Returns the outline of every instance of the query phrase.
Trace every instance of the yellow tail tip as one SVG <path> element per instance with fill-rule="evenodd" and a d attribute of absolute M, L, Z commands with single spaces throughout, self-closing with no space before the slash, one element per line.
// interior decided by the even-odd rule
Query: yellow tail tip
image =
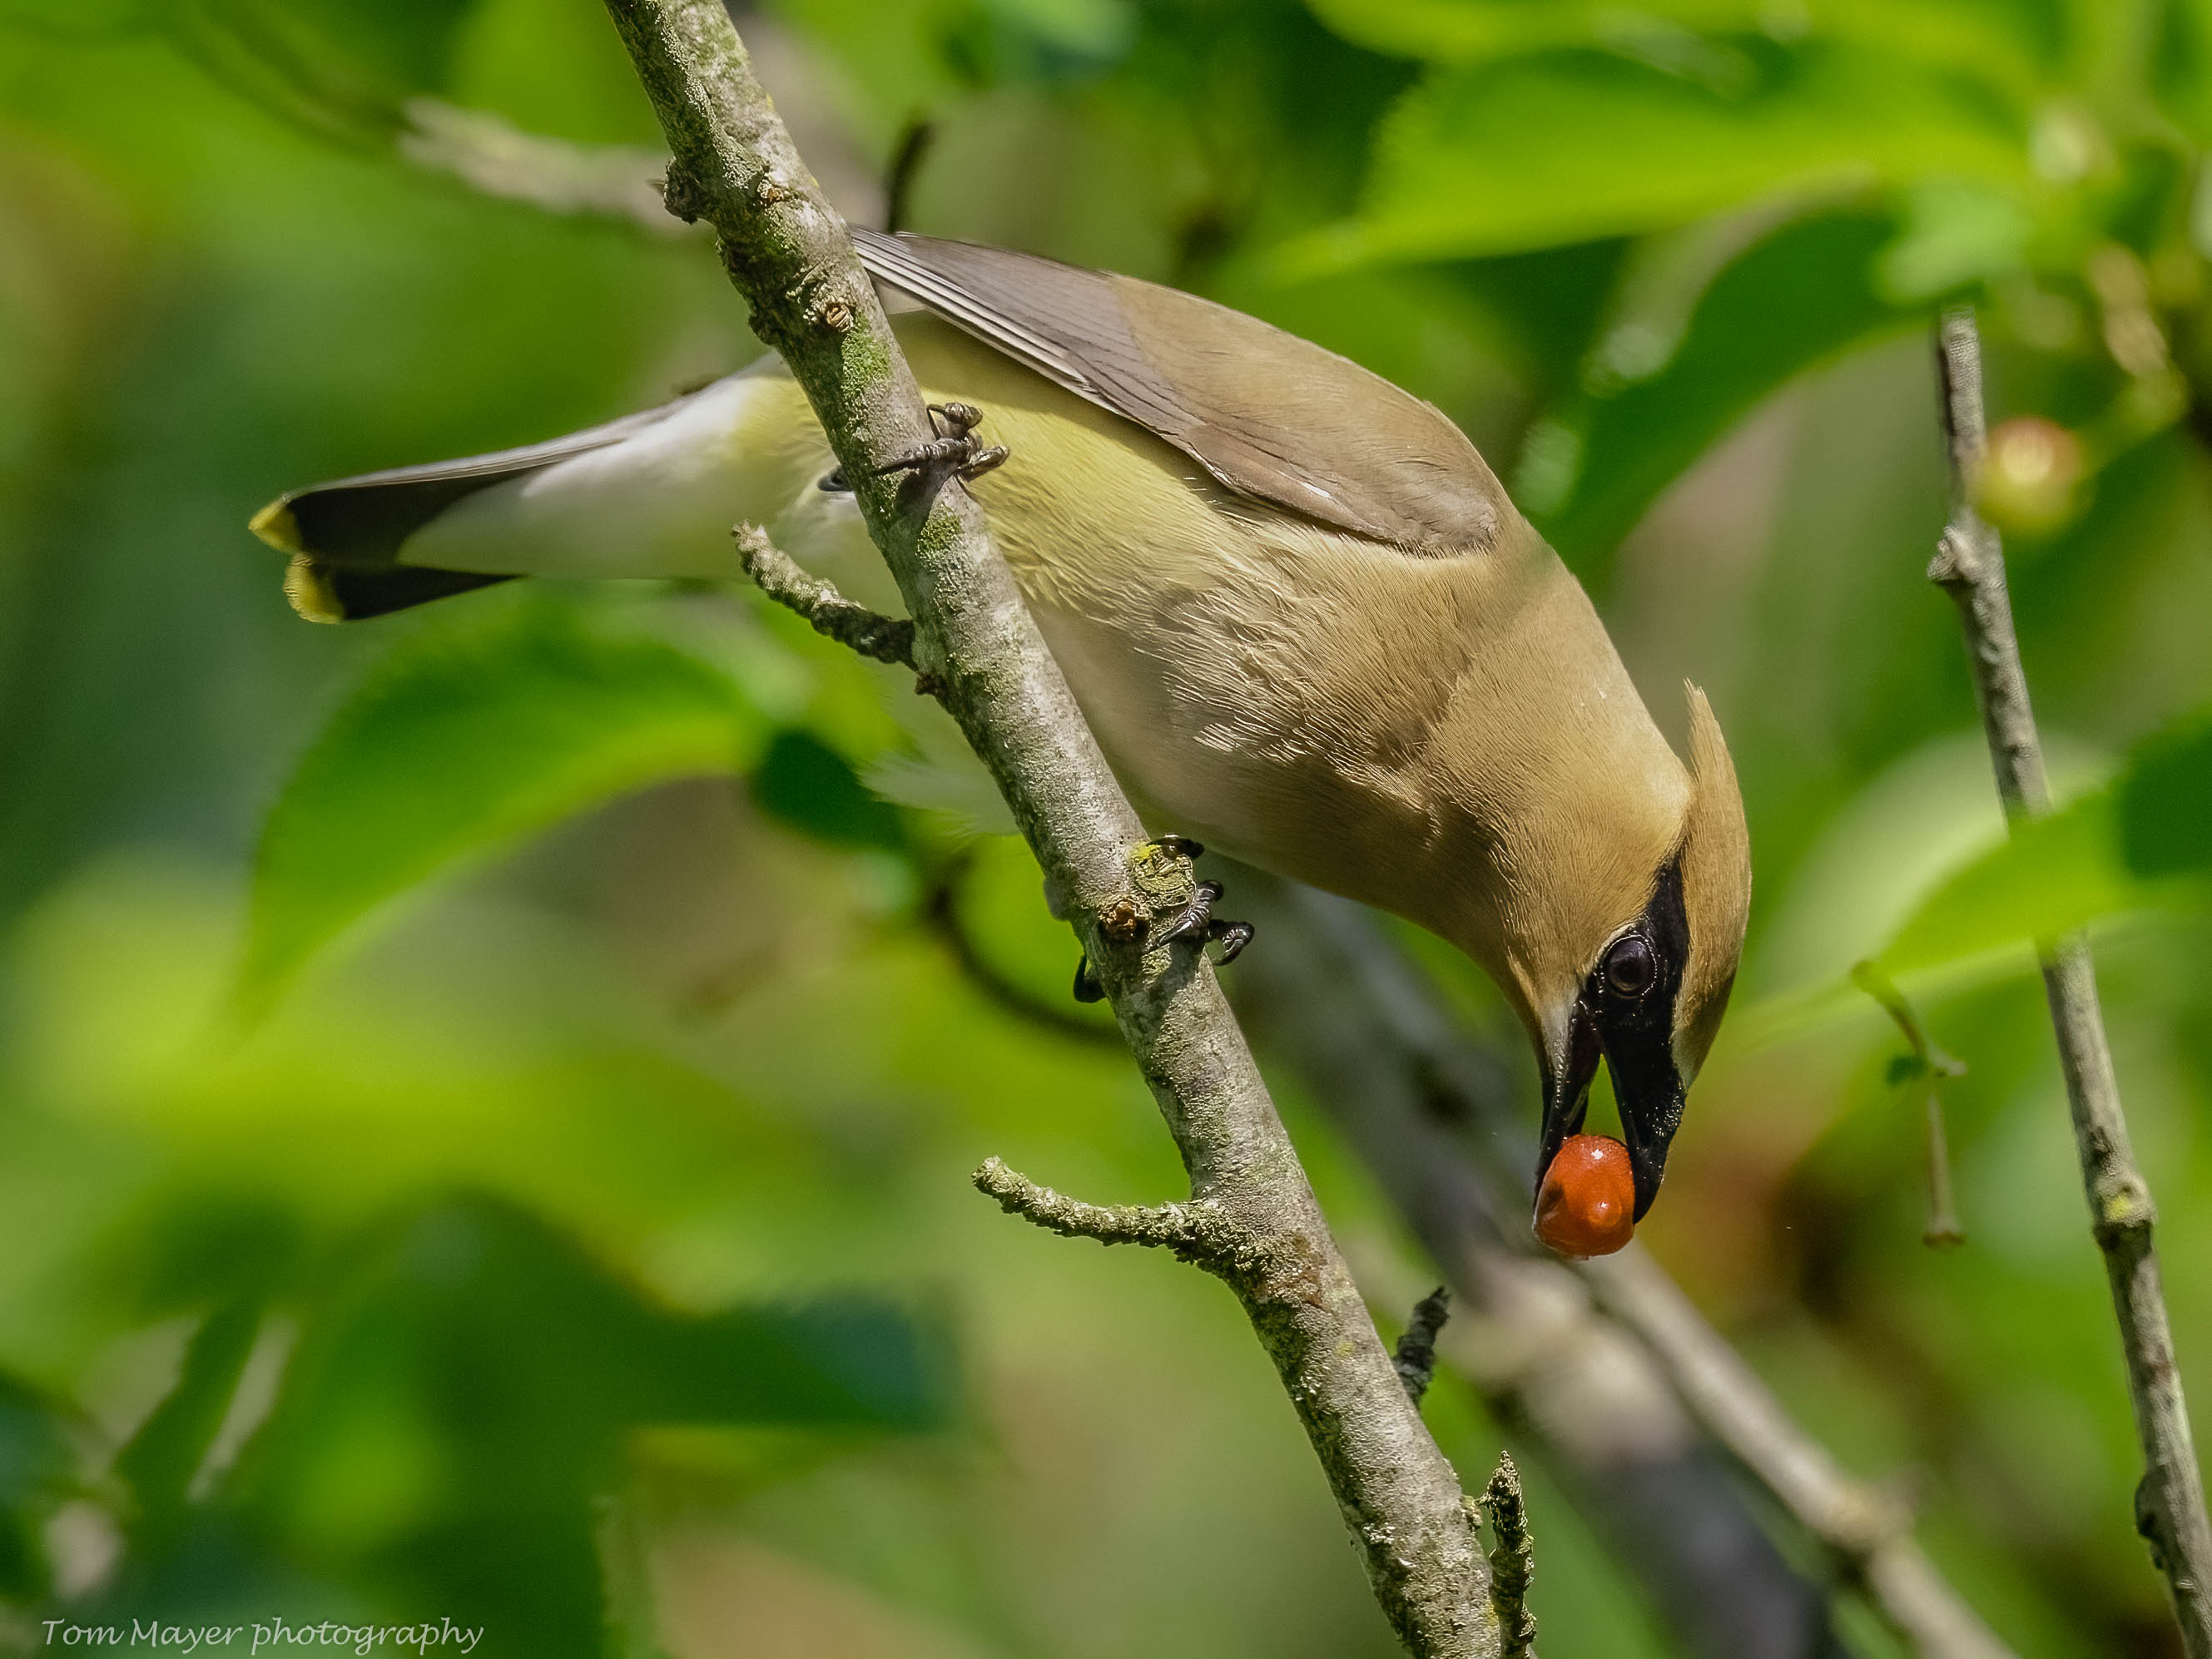
<path fill-rule="evenodd" d="M 249 529 L 258 538 L 276 550 L 295 556 L 303 555 L 306 551 L 300 540 L 298 526 L 287 498 L 280 498 L 261 509 L 249 522 Z"/>
<path fill-rule="evenodd" d="M 322 566 L 304 554 L 295 554 L 287 568 L 283 586 L 286 597 L 297 615 L 311 623 L 336 623 L 345 620 L 345 611 Z"/>

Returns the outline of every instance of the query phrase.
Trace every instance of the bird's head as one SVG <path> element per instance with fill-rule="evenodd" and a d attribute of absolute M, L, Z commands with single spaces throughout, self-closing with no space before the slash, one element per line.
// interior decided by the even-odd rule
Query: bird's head
<path fill-rule="evenodd" d="M 1590 1086 L 1601 1060 L 1611 1073 L 1635 1183 L 1634 1218 L 1640 1220 L 1655 1200 L 1689 1086 L 1714 1042 L 1737 968 L 1745 932 L 1751 884 L 1747 830 L 1733 763 L 1704 694 L 1690 686 L 1689 769 L 1686 778 L 1678 764 L 1620 787 L 1595 786 L 1565 824 L 1545 863 L 1550 891 L 1541 938 L 1504 939 L 1510 986 L 1535 1040 L 1544 1084 L 1538 1183 L 1565 1139 L 1582 1128 Z"/>

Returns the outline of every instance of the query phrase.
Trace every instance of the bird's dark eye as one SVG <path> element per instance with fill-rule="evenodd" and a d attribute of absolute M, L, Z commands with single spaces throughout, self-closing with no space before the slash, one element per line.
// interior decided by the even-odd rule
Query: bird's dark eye
<path fill-rule="evenodd" d="M 1604 958 L 1603 971 L 1607 985 L 1615 994 L 1630 998 L 1639 998 L 1650 989 L 1657 976 L 1657 963 L 1650 944 L 1640 935 L 1632 933 L 1622 938 L 1613 945 Z"/>

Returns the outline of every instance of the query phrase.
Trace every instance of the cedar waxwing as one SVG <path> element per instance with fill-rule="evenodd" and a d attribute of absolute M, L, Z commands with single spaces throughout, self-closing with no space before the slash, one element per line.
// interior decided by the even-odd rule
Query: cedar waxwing
<path fill-rule="evenodd" d="M 1145 817 L 1261 866 L 1401 915 L 1460 946 L 1492 975 L 1530 1032 L 1545 1080 L 1539 1177 L 1581 1121 L 1601 1056 L 1613 1073 L 1641 1219 L 1655 1197 L 1691 1079 L 1712 1043 L 1739 960 L 1751 887 L 1747 829 L 1730 757 L 1703 695 L 1689 687 L 1689 768 L 1658 732 L 1583 590 L 1511 502 L 1476 449 L 1440 411 L 1338 356 L 1206 300 L 1142 282 L 979 246 L 856 232 L 860 253 L 878 283 L 914 304 L 893 325 L 931 401 L 957 404 L 950 436 L 1000 547 L 1107 756 Z M 323 622 L 376 615 L 514 575 L 738 578 L 731 526 L 756 522 L 793 557 L 881 611 L 902 607 L 804 395 L 774 356 L 663 407 L 529 448 L 348 479 L 289 495 L 252 520 L 261 538 L 294 556 L 285 587 L 300 614 Z"/>

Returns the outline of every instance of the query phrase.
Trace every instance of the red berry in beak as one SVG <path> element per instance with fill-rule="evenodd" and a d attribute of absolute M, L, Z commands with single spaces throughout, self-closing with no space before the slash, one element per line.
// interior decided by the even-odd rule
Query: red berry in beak
<path fill-rule="evenodd" d="M 1556 1253 L 1578 1259 L 1612 1254 L 1625 1247 L 1632 1237 L 1635 1200 L 1634 1180 L 1627 1149 L 1619 1139 L 1579 1133 L 1566 1140 L 1546 1172 L 1536 1200 L 1534 1228 L 1536 1237 Z"/>

